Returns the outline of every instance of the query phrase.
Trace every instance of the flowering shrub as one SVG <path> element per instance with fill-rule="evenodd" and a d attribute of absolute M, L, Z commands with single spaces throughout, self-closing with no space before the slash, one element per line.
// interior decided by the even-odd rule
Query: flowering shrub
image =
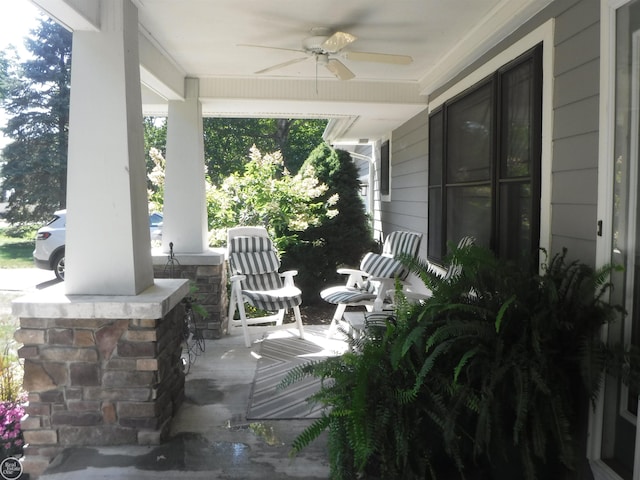
<path fill-rule="evenodd" d="M 9 457 L 19 457 L 23 455 L 24 440 L 21 425 L 21 421 L 25 413 L 23 406 L 26 402 L 26 394 L 21 390 L 22 376 L 22 367 L 10 345 L 6 345 L 0 357 L 0 460 Z"/>
<path fill-rule="evenodd" d="M 24 440 L 21 428 L 21 421 L 25 413 L 24 408 L 21 402 L 3 401 L 0 404 L 0 460 L 9 457 L 19 457 L 23 455 Z"/>
<path fill-rule="evenodd" d="M 220 246 L 226 244 L 226 228 L 245 225 L 265 226 L 280 252 L 286 251 L 288 246 L 298 242 L 297 234 L 312 226 L 318 226 L 324 219 L 334 217 L 339 213 L 334 207 L 338 200 L 338 195 L 331 196 L 325 200 L 320 199 L 327 190 L 327 186 L 319 182 L 312 168 L 308 168 L 304 174 L 291 175 L 285 167 L 280 152 L 263 155 L 254 145 L 250 153 L 250 160 L 245 164 L 243 172 L 235 173 L 226 178 L 220 187 L 209 185 L 207 191 L 208 213 L 209 225 L 212 232 L 210 239 L 212 246 Z"/>

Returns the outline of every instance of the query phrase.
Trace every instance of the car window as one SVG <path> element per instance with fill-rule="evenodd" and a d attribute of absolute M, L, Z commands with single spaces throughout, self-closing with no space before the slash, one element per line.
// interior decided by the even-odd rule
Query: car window
<path fill-rule="evenodd" d="M 50 225 L 60 218 L 59 216 L 55 215 L 54 215 L 52 219 L 47 223 L 46 222 L 46 226 L 48 226 Z"/>

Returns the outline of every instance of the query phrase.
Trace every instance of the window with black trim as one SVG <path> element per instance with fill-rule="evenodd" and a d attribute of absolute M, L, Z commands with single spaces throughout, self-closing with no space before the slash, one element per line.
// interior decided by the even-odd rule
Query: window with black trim
<path fill-rule="evenodd" d="M 380 156 L 381 160 L 380 173 L 380 196 L 388 196 L 390 193 L 390 149 L 389 140 L 387 140 L 382 143 Z"/>
<path fill-rule="evenodd" d="M 455 244 L 465 235 L 474 235 L 477 244 L 491 248 L 500 257 L 521 262 L 537 261 L 539 244 L 542 78 L 542 45 L 538 45 L 461 94 L 447 101 L 429 116 L 428 245 L 428 256 L 431 261 L 442 263 L 450 243 Z"/>

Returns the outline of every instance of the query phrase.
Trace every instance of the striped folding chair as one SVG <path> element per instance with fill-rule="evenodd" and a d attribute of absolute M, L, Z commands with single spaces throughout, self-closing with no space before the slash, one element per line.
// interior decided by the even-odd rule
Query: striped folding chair
<path fill-rule="evenodd" d="M 385 306 L 393 301 L 387 297 L 387 292 L 393 291 L 396 278 L 403 282 L 407 277 L 409 272 L 396 257 L 401 254 L 417 256 L 422 234 L 408 231 L 395 231 L 388 236 L 383 245 L 383 250 L 381 254 L 370 252 L 365 255 L 361 261 L 359 269 L 339 268 L 338 273 L 348 275 L 346 284 L 325 289 L 320 294 L 325 301 L 337 305 L 328 333 L 329 336 L 333 335 L 338 325 L 343 319 L 347 306 L 364 306 L 370 312 L 383 310 Z"/>
<path fill-rule="evenodd" d="M 231 289 L 228 316 L 230 326 L 242 326 L 246 346 L 250 348 L 251 344 L 248 326 L 257 324 L 274 323 L 281 326 L 286 310 L 293 309 L 300 338 L 304 338 L 303 328 L 299 306 L 302 302 L 302 293 L 294 284 L 293 277 L 297 274 L 296 270 L 279 273 L 280 261 L 276 250 L 264 227 L 237 227 L 228 230 L 228 244 L 227 242 Z M 245 302 L 265 312 L 275 312 L 262 317 L 246 318 Z M 239 318 L 234 318 L 237 310 Z"/>

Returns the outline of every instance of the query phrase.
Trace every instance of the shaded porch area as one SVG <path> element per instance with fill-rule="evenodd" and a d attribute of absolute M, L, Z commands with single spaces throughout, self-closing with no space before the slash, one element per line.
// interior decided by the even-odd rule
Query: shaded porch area
<path fill-rule="evenodd" d="M 207 340 L 205 350 L 196 360 L 185 380 L 185 399 L 171 423 L 168 439 L 159 445 L 143 446 L 136 445 L 101 447 L 74 447 L 63 450 L 39 478 L 47 480 L 96 478 L 113 479 L 173 478 L 280 479 L 324 479 L 330 477 L 326 440 L 317 441 L 295 458 L 289 458 L 290 443 L 313 420 L 246 420 L 262 341 L 276 338 L 312 344 L 311 350 L 323 355 L 339 351 L 345 347 L 343 341 L 326 339 L 327 325 L 309 325 L 305 330 L 307 338 L 303 341 L 298 339 L 295 324 L 286 323 L 280 327 L 251 327 L 252 348 L 245 348 L 241 330 L 237 329 L 217 340 Z"/>

